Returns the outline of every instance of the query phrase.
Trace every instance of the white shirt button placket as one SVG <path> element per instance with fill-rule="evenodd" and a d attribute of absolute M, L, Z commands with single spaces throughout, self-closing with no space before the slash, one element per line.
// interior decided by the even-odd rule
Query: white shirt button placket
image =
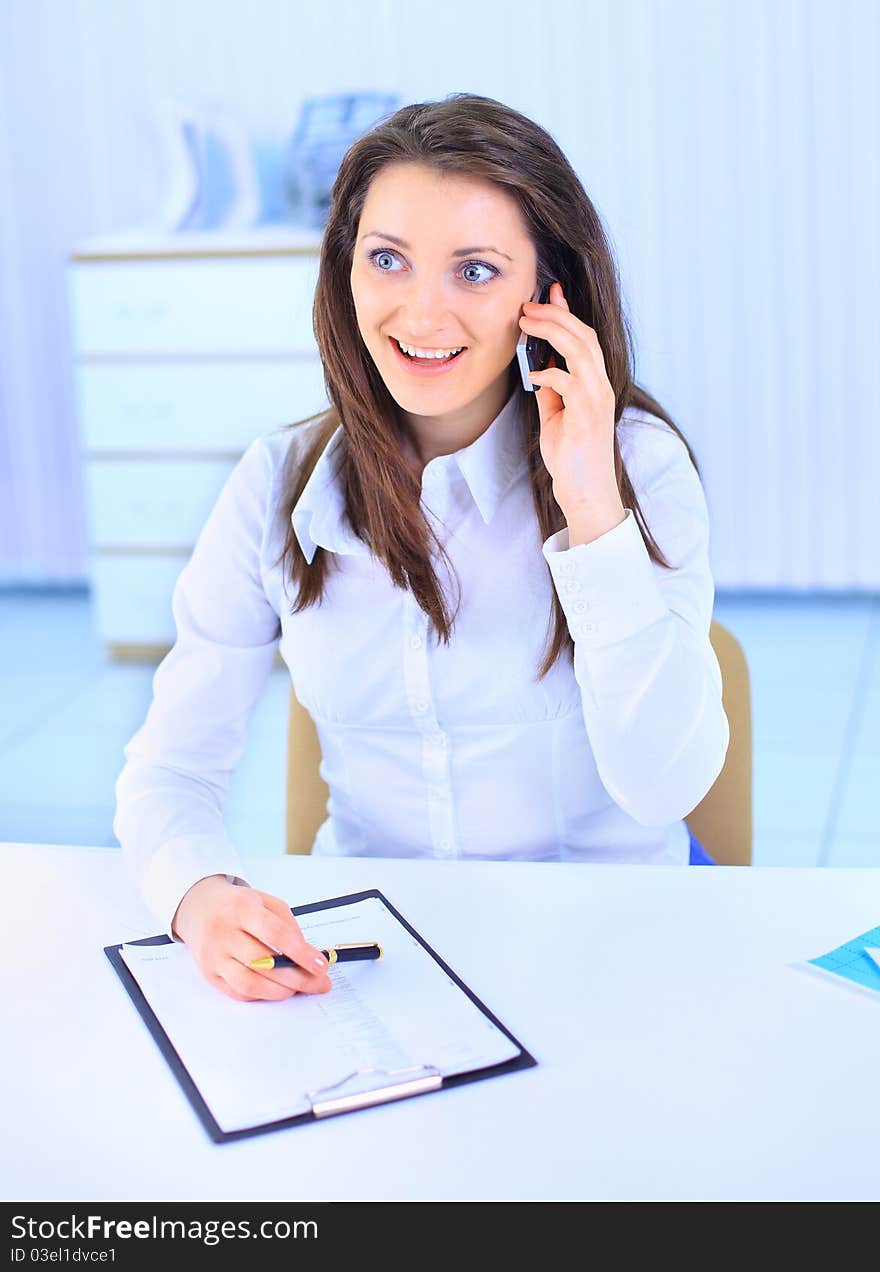
<path fill-rule="evenodd" d="M 443 857 L 457 857 L 457 838 L 454 828 L 453 804 L 448 755 L 448 736 L 439 728 L 433 702 L 428 671 L 428 619 L 411 594 L 407 593 L 404 599 L 404 636 L 403 649 L 405 685 L 411 715 L 421 735 L 422 766 L 426 792 L 430 836 L 435 855 Z"/>

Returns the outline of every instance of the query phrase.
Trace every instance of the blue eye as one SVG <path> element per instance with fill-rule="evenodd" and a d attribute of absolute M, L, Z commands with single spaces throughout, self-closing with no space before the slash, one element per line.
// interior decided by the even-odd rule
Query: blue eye
<path fill-rule="evenodd" d="M 380 257 L 392 258 L 396 254 L 386 249 L 376 249 L 370 253 L 370 259 L 374 262 L 381 272 L 396 272 L 394 271 L 385 269 L 377 264 Z"/>
<path fill-rule="evenodd" d="M 468 285 L 478 287 L 484 285 L 501 272 L 488 263 L 474 260 L 465 262 L 461 267 L 462 270 L 484 270 L 489 271 L 489 277 L 480 279 L 467 278 L 463 279 Z M 388 273 L 401 271 L 383 267 L 380 263 L 381 258 L 397 259 L 397 254 L 389 249 L 376 249 L 369 253 L 369 258 L 378 271 Z"/>

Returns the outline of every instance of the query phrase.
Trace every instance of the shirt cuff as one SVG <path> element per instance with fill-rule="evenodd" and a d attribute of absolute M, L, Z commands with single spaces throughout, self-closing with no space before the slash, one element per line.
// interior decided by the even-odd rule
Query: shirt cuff
<path fill-rule="evenodd" d="M 569 532 L 567 527 L 548 538 L 542 547 L 575 647 L 597 648 L 620 642 L 665 617 L 668 609 L 654 574 L 654 568 L 632 510 L 627 508 L 625 520 L 592 542 L 569 547 Z"/>
<path fill-rule="evenodd" d="M 241 859 L 228 835 L 212 833 L 177 837 L 166 842 L 153 856 L 141 885 L 142 894 L 146 904 L 171 939 L 179 940 L 172 931 L 172 922 L 178 906 L 188 890 L 201 879 L 214 874 L 225 875 L 229 881 L 248 886 L 241 872 Z"/>

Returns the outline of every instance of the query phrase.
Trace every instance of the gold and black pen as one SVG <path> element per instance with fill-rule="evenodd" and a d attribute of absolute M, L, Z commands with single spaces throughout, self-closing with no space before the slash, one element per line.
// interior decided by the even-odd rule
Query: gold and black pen
<path fill-rule="evenodd" d="M 330 964 L 378 959 L 382 957 L 382 947 L 376 942 L 340 944 L 330 948 L 326 948 L 319 951 Z M 255 970 L 267 970 L 286 967 L 303 969 L 295 961 L 284 955 L 275 955 L 262 957 L 249 962 L 248 966 Z"/>

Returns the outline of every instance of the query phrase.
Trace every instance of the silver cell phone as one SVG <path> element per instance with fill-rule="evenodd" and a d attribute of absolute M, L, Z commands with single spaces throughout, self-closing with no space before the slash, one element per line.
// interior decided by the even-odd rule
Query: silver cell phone
<path fill-rule="evenodd" d="M 538 387 L 529 378 L 530 372 L 543 370 L 548 366 L 550 355 L 553 350 L 548 341 L 536 337 L 525 332 L 521 332 L 517 344 L 516 352 L 524 389 L 533 393 Z M 537 289 L 532 297 L 532 303 L 549 303 L 550 283 L 543 288 Z M 557 366 L 560 358 L 556 354 Z"/>

